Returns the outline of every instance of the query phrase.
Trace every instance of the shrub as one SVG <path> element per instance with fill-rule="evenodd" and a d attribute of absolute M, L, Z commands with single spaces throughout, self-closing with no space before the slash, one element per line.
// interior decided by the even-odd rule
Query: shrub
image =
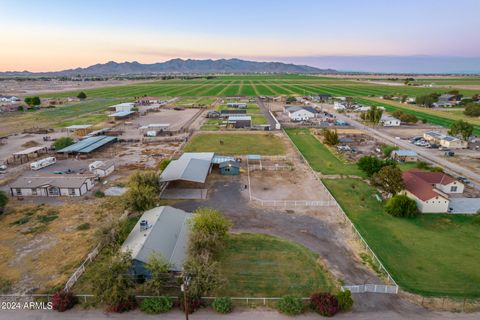
<path fill-rule="evenodd" d="M 12 282 L 8 279 L 1 277 L 0 278 L 0 294 L 5 294 L 9 292 L 11 290 Z"/>
<path fill-rule="evenodd" d="M 233 304 L 231 298 L 229 297 L 219 297 L 214 300 L 212 304 L 212 308 L 217 312 L 222 314 L 226 314 L 231 312 L 233 308 Z"/>
<path fill-rule="evenodd" d="M 292 296 L 286 296 L 277 302 L 277 310 L 282 313 L 288 315 L 292 315 L 290 316 L 302 314 L 304 312 L 305 306 L 303 300 L 300 298 Z"/>
<path fill-rule="evenodd" d="M 133 310 L 137 307 L 137 303 L 135 299 L 136 298 L 132 296 L 125 300 L 115 304 L 108 305 L 107 310 L 109 312 L 121 313 Z"/>
<path fill-rule="evenodd" d="M 53 310 L 56 310 L 60 312 L 63 312 L 70 309 L 75 305 L 76 301 L 75 297 L 73 296 L 72 292 L 61 289 L 52 295 L 52 306 Z"/>
<path fill-rule="evenodd" d="M 90 224 L 88 223 L 83 223 L 79 225 L 78 225 L 76 229 L 79 231 L 82 231 L 90 229 Z"/>
<path fill-rule="evenodd" d="M 323 316 L 330 317 L 335 315 L 339 310 L 339 306 L 337 298 L 333 295 L 328 293 L 315 293 L 310 298 L 310 305 L 313 310 Z"/>
<path fill-rule="evenodd" d="M 414 217 L 418 215 L 417 205 L 415 200 L 411 199 L 405 195 L 396 195 L 389 199 L 385 207 L 385 211 L 389 214 L 396 217 Z"/>
<path fill-rule="evenodd" d="M 53 148 L 54 146 L 55 150 L 60 150 L 74 144 L 74 140 L 70 137 L 59 137 L 53 144 Z"/>
<path fill-rule="evenodd" d="M 147 298 L 143 300 L 139 307 L 140 307 L 140 310 L 146 313 L 150 314 L 154 314 L 163 313 L 168 311 L 172 309 L 173 305 L 173 303 L 170 298 L 164 296 L 160 296 L 160 297 L 151 298 Z"/>
<path fill-rule="evenodd" d="M 99 190 L 97 190 L 94 194 L 95 197 L 99 198 L 103 198 L 105 195 L 105 193 L 103 191 Z"/>
<path fill-rule="evenodd" d="M 9 200 L 9 199 L 5 191 L 1 190 L 0 191 L 0 214 L 2 214 L 4 209 L 7 204 Z"/>
<path fill-rule="evenodd" d="M 171 160 L 172 159 L 164 159 L 159 163 L 158 168 L 158 169 L 162 171 L 170 164 Z"/>
<path fill-rule="evenodd" d="M 350 290 L 346 290 L 337 294 L 336 297 L 337 298 L 340 310 L 345 311 L 347 311 L 351 309 L 353 305 L 353 301 Z"/>
<path fill-rule="evenodd" d="M 81 92 L 77 95 L 77 98 L 82 100 L 87 98 L 87 96 L 83 91 Z"/>

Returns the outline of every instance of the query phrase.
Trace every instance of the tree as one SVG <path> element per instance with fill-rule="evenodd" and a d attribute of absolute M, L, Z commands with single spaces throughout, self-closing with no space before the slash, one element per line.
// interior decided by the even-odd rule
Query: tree
<path fill-rule="evenodd" d="M 394 150 L 398 150 L 399 148 L 397 146 L 385 144 L 385 145 L 381 146 L 383 147 L 381 148 L 384 155 L 384 157 L 390 157 L 391 154 Z"/>
<path fill-rule="evenodd" d="M 374 124 L 378 124 L 380 121 L 383 113 L 383 109 L 379 108 L 376 106 L 371 106 L 370 109 L 363 114 L 363 119 Z"/>
<path fill-rule="evenodd" d="M 212 293 L 221 287 L 225 281 L 220 272 L 219 263 L 210 256 L 205 254 L 193 257 L 189 255 L 184 265 L 184 270 L 191 278 L 189 286 L 189 293 L 191 297 L 198 298 Z"/>
<path fill-rule="evenodd" d="M 130 177 L 128 185 L 130 186 L 135 185 L 145 185 L 150 186 L 154 188 L 158 191 L 160 191 L 160 183 L 159 178 L 157 174 L 154 170 L 145 170 L 143 171 L 137 171 Z"/>
<path fill-rule="evenodd" d="M 436 95 L 432 94 L 428 95 L 422 96 L 417 96 L 416 99 L 416 104 L 422 106 L 430 108 L 438 99 Z"/>
<path fill-rule="evenodd" d="M 295 103 L 297 101 L 295 97 L 293 96 L 288 96 L 286 99 L 286 103 L 288 104 Z"/>
<path fill-rule="evenodd" d="M 158 168 L 161 172 L 162 171 L 170 164 L 171 160 L 172 159 L 164 159 L 158 164 Z"/>
<path fill-rule="evenodd" d="M 41 103 L 41 101 L 39 97 L 38 96 L 34 96 L 32 97 L 26 97 L 24 100 L 24 101 L 27 105 L 31 107 L 40 105 Z"/>
<path fill-rule="evenodd" d="M 380 171 L 383 167 L 396 164 L 395 163 L 395 162 L 391 160 L 381 160 L 376 157 L 372 156 L 362 156 L 357 163 L 358 168 L 363 171 L 368 175 L 366 176 L 371 176 Z"/>
<path fill-rule="evenodd" d="M 372 180 L 373 184 L 394 195 L 399 192 L 405 188 L 404 182 L 402 176 L 402 171 L 397 167 L 393 165 L 389 165 L 382 168 L 375 174 L 373 175 Z"/>
<path fill-rule="evenodd" d="M 449 134 L 462 137 L 464 140 L 468 140 L 469 137 L 473 134 L 474 126 L 471 124 L 465 121 L 461 120 L 456 120 L 451 126 L 449 132 Z"/>
<path fill-rule="evenodd" d="M 151 277 L 147 280 L 147 286 L 152 294 L 159 296 L 162 294 L 170 278 L 169 271 L 171 266 L 163 257 L 158 254 L 152 254 L 149 258 L 145 266 L 150 273 Z"/>
<path fill-rule="evenodd" d="M 128 190 L 125 194 L 125 202 L 127 207 L 138 212 L 142 212 L 154 208 L 157 204 L 159 196 L 157 189 L 148 185 L 134 184 L 129 186 Z"/>
<path fill-rule="evenodd" d="M 414 217 L 418 215 L 418 211 L 416 202 L 412 199 L 405 195 L 396 195 L 389 199 L 385 207 L 386 212 L 392 216 L 401 217 Z"/>
<path fill-rule="evenodd" d="M 1 190 L 0 191 L 0 213 L 1 215 L 4 211 L 4 207 L 5 208 L 9 200 L 9 199 L 5 191 Z"/>
<path fill-rule="evenodd" d="M 53 146 L 57 151 L 67 147 L 73 144 L 74 144 L 74 140 L 70 137 L 59 137 L 53 144 Z"/>
<path fill-rule="evenodd" d="M 132 261 L 130 253 L 120 253 L 114 256 L 100 264 L 99 270 L 94 274 L 92 284 L 93 293 L 99 303 L 105 303 L 108 307 L 108 309 L 119 310 L 118 307 L 124 305 L 129 306 L 132 300 L 133 290 L 135 284 L 130 272 L 132 265 Z"/>
<path fill-rule="evenodd" d="M 191 221 L 190 219 L 191 228 L 188 251 L 191 256 L 197 256 L 206 255 L 215 257 L 223 248 L 226 240 L 228 236 L 228 232 L 231 226 L 231 222 L 224 217 L 222 213 L 214 209 L 208 208 L 200 208 L 195 211 Z"/>
<path fill-rule="evenodd" d="M 469 104 L 465 107 L 464 114 L 470 117 L 480 117 L 480 104 L 476 103 L 473 103 Z"/>
<path fill-rule="evenodd" d="M 78 99 L 83 100 L 87 98 L 87 96 L 83 91 L 81 92 L 77 95 L 77 97 Z"/>
<path fill-rule="evenodd" d="M 339 139 L 338 135 L 337 130 L 331 130 L 327 128 L 326 127 L 323 131 L 324 140 L 325 144 L 333 146 L 333 145 L 337 145 L 339 143 Z"/>

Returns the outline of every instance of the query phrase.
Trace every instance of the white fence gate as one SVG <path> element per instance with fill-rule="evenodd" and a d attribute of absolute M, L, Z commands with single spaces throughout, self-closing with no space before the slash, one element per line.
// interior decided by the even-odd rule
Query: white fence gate
<path fill-rule="evenodd" d="M 384 293 L 397 294 L 398 292 L 398 286 L 394 285 L 372 284 L 366 284 L 362 285 L 352 285 L 342 286 L 342 291 L 348 290 L 352 292 L 353 293 L 368 293 L 366 292 L 375 293 Z"/>

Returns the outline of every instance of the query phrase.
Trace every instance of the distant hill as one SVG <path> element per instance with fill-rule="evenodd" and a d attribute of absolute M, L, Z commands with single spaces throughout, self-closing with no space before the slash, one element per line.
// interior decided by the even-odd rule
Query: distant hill
<path fill-rule="evenodd" d="M 149 64 L 142 64 L 136 61 L 119 63 L 112 61 L 102 64 L 97 64 L 84 68 L 79 68 L 53 72 L 41 72 L 37 73 L 26 71 L 17 72 L 15 71 L 0 72 L 0 76 L 67 76 L 86 75 L 90 76 L 97 75 L 116 75 L 139 74 L 160 74 L 169 73 L 195 74 L 218 73 L 336 73 L 336 70 L 330 69 L 321 69 L 305 65 L 288 64 L 279 62 L 263 62 L 249 61 L 237 59 L 202 60 L 182 59 L 173 59 L 165 62 Z"/>

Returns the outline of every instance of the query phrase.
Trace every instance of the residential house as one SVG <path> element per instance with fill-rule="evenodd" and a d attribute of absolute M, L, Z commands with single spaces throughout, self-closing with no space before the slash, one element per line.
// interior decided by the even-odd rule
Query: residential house
<path fill-rule="evenodd" d="M 227 107 L 232 108 L 246 109 L 247 107 L 247 103 L 239 102 L 230 102 L 232 103 L 227 103 Z"/>
<path fill-rule="evenodd" d="M 318 113 L 313 107 L 307 106 L 285 106 L 285 111 L 291 120 L 296 121 L 306 121 L 310 119 L 315 118 Z"/>
<path fill-rule="evenodd" d="M 10 191 L 11 195 L 20 197 L 27 196 L 42 196 L 46 197 L 59 196 L 82 196 L 94 187 L 94 177 L 85 175 L 78 176 L 68 175 L 59 175 L 53 174 L 51 175 L 25 177 L 20 177 L 14 182 L 10 184 Z"/>
<path fill-rule="evenodd" d="M 110 160 L 106 161 L 93 161 L 95 162 L 89 164 L 89 171 L 97 177 L 102 178 L 107 176 L 114 172 L 114 168 L 115 170 L 114 162 Z"/>
<path fill-rule="evenodd" d="M 135 103 L 122 103 L 114 105 L 113 105 L 108 108 L 114 110 L 116 111 L 114 112 L 131 112 L 134 107 L 135 107 Z"/>
<path fill-rule="evenodd" d="M 130 252 L 133 262 L 132 273 L 136 276 L 142 276 L 148 279 L 151 275 L 146 266 L 152 256 L 159 256 L 169 263 L 169 271 L 177 273 L 181 272 L 185 261 L 190 230 L 188 223 L 193 214 L 168 206 L 161 206 L 145 211 L 122 245 L 120 250 L 125 253 Z"/>
<path fill-rule="evenodd" d="M 418 156 L 416 151 L 412 150 L 393 150 L 391 154 L 391 158 L 394 160 L 401 162 L 415 162 L 418 160 Z"/>
<path fill-rule="evenodd" d="M 12 96 L 0 95 L 0 102 L 10 103 L 14 103 L 22 101 L 21 100 L 21 99 L 15 96 Z"/>
<path fill-rule="evenodd" d="M 412 169 L 403 173 L 402 177 L 405 184 L 405 188 L 404 193 L 409 197 L 415 200 L 418 208 L 421 213 L 446 213 L 449 209 L 449 194 L 459 194 L 463 193 L 464 187 L 462 183 L 443 173 L 439 172 L 427 172 L 416 169 Z"/>
<path fill-rule="evenodd" d="M 401 122 L 400 120 L 394 117 L 390 116 L 383 115 L 381 118 L 380 122 L 383 126 L 388 127 L 396 126 L 400 126 Z"/>

